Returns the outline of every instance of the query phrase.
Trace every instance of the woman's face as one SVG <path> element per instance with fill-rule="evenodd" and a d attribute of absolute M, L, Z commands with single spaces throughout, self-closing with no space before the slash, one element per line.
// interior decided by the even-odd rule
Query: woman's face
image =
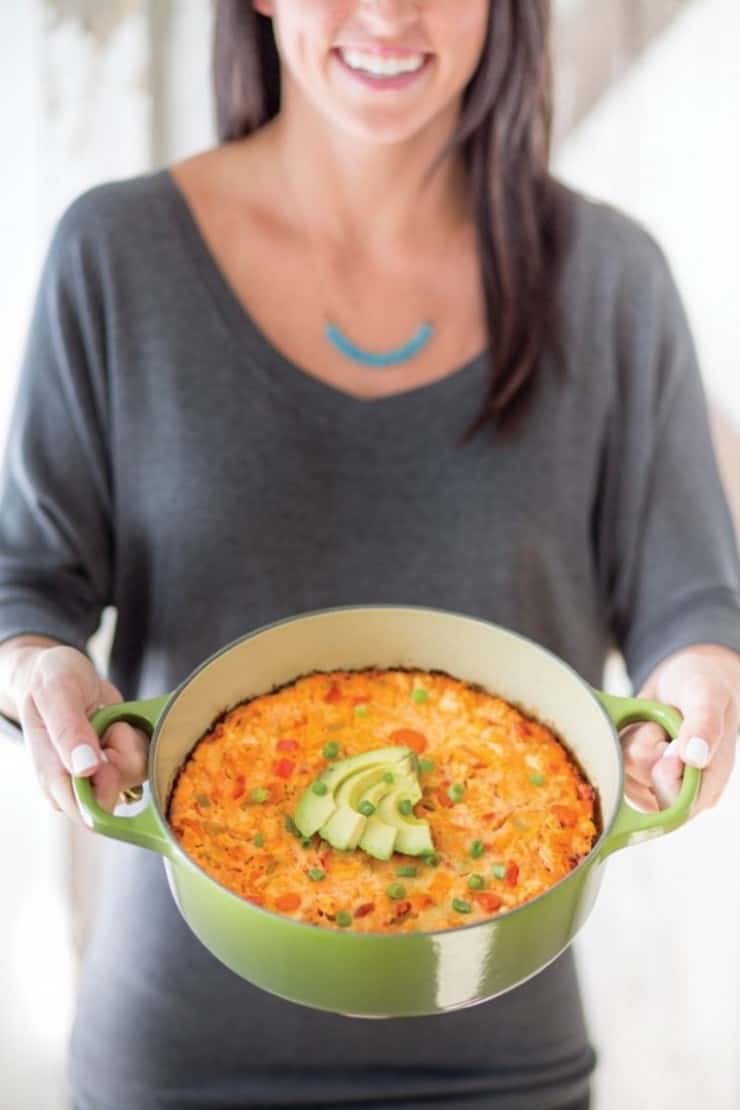
<path fill-rule="evenodd" d="M 477 67 L 486 40 L 490 0 L 253 0 L 256 11 L 271 17 L 282 68 L 284 103 L 289 106 L 294 95 L 302 96 L 338 128 L 366 142 L 380 144 L 408 139 L 445 112 L 456 118 L 461 95 Z M 417 74 L 403 76 L 401 86 L 381 88 L 370 75 L 349 71 L 346 51 L 350 49 L 349 63 L 360 64 L 365 60 L 351 50 L 370 49 L 376 58 L 414 64 L 424 55 L 424 66 Z M 293 86 L 285 90 L 286 80 Z"/>

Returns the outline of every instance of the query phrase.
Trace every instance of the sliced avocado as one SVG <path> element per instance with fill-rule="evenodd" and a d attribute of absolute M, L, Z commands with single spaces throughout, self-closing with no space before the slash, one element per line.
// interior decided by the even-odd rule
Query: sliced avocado
<path fill-rule="evenodd" d="M 413 817 L 406 817 L 398 811 L 398 803 L 403 797 L 415 802 L 423 796 L 416 776 L 417 764 L 414 751 L 405 747 L 393 746 L 359 754 L 340 761 L 321 773 L 317 781 L 326 792 L 317 794 L 313 782 L 301 795 L 293 819 L 298 830 L 306 838 L 317 832 L 337 850 L 352 850 L 358 845 L 376 858 L 388 860 L 394 849 L 414 856 L 434 850 L 428 824 Z M 363 801 L 370 802 L 377 810 L 368 817 L 358 810 Z M 392 783 L 387 782 L 386 774 L 392 771 Z"/>
<path fill-rule="evenodd" d="M 318 781 L 325 783 L 328 788 L 326 795 L 318 795 L 312 790 L 312 784 L 304 791 L 299 800 L 293 816 L 297 827 L 305 838 L 311 836 L 327 822 L 337 807 L 336 791 L 343 781 L 362 770 L 382 765 L 384 771 L 392 764 L 394 773 L 399 762 L 407 762 L 412 753 L 407 747 L 395 746 L 362 753 L 339 761 L 321 773 Z"/>
<path fill-rule="evenodd" d="M 402 853 L 417 856 L 434 851 L 434 846 L 431 836 L 431 831 L 427 822 L 412 818 L 406 818 L 398 828 L 398 832 L 395 844 L 395 850 Z"/>
<path fill-rule="evenodd" d="M 393 852 L 397 835 L 397 829 L 379 818 L 376 813 L 369 817 L 358 846 L 375 858 L 383 860 L 389 859 Z M 368 801 L 377 808 L 383 796 L 391 790 L 391 785 L 382 777 L 375 784 L 365 791 L 360 801 Z M 380 773 L 383 777 L 385 772 L 381 769 Z"/>
<path fill-rule="evenodd" d="M 350 850 L 356 847 L 364 830 L 367 820 L 365 816 L 347 806 L 339 806 L 326 823 L 319 828 L 320 835 L 334 847 L 340 850 Z"/>
<path fill-rule="evenodd" d="M 410 758 L 413 753 L 410 748 L 399 746 L 393 746 L 360 753 L 338 761 L 328 768 L 320 775 L 320 779 L 327 783 L 331 792 L 346 778 L 360 770 L 383 764 L 395 764 L 400 761 Z"/>
<path fill-rule="evenodd" d="M 300 796 L 293 818 L 298 829 L 305 838 L 311 836 L 327 822 L 336 808 L 336 804 L 333 794 L 329 791 L 322 796 L 316 795 L 310 786 Z"/>
<path fill-rule="evenodd" d="M 369 855 L 380 860 L 388 860 L 394 852 L 398 830 L 393 826 L 386 823 L 375 814 L 366 819 L 366 824 L 358 845 Z"/>
<path fill-rule="evenodd" d="M 411 777 L 398 783 L 390 793 L 386 794 L 378 805 L 377 816 L 387 824 L 395 826 L 398 830 L 395 845 L 395 851 L 411 855 L 420 855 L 434 850 L 430 829 L 428 823 L 411 815 L 405 816 L 398 811 L 398 803 L 406 797 L 414 803 L 420 799 L 422 794 L 417 781 Z"/>
<path fill-rule="evenodd" d="M 337 805 L 346 804 L 356 809 L 362 800 L 368 800 L 375 804 L 392 788 L 384 779 L 387 768 L 385 764 L 377 766 L 350 776 L 343 780 L 335 792 L 334 796 Z M 404 777 L 408 777 L 410 765 L 408 760 L 397 762 L 394 766 L 394 773 Z M 368 797 L 370 791 L 374 793 L 374 797 Z M 380 787 L 379 792 L 375 787 Z"/>

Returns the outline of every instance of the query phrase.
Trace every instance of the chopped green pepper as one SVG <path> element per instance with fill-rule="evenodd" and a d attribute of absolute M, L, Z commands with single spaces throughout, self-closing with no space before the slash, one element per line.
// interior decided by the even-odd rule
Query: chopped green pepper
<path fill-rule="evenodd" d="M 417 687 L 412 690 L 411 696 L 414 703 L 422 703 L 428 701 L 428 692 L 425 688 Z"/>
<path fill-rule="evenodd" d="M 347 911 L 341 910 L 336 913 L 336 922 L 339 926 L 344 927 L 349 926 L 352 922 L 352 915 Z"/>
<path fill-rule="evenodd" d="M 397 875 L 405 877 L 415 877 L 417 874 L 417 870 L 416 866 L 410 865 L 404 865 L 397 868 Z"/>
<path fill-rule="evenodd" d="M 327 783 L 321 780 L 318 780 L 313 783 L 311 788 L 313 793 L 319 796 L 327 795 L 328 790 Z"/>
<path fill-rule="evenodd" d="M 251 801 L 257 803 L 261 803 L 265 801 L 269 798 L 269 790 L 263 787 L 256 787 L 251 790 L 249 797 Z"/>
<path fill-rule="evenodd" d="M 425 773 L 431 772 L 435 767 L 434 761 L 428 758 L 424 757 L 419 760 L 418 768 L 420 772 Z"/>
<path fill-rule="evenodd" d="M 398 810 L 402 815 L 407 816 L 413 812 L 413 804 L 410 799 L 406 798 L 401 800 L 398 804 Z"/>
<path fill-rule="evenodd" d="M 535 785 L 540 786 L 544 784 L 545 778 L 543 774 L 539 772 L 536 772 L 530 775 L 530 782 Z"/>
<path fill-rule="evenodd" d="M 326 873 L 322 868 L 314 867 L 309 870 L 308 875 L 309 879 L 313 881 L 319 881 L 325 878 Z"/>
<path fill-rule="evenodd" d="M 449 798 L 453 803 L 457 803 L 461 801 L 464 795 L 464 787 L 458 783 L 453 783 L 448 789 L 447 793 Z"/>
<path fill-rule="evenodd" d="M 469 913 L 471 910 L 471 904 L 464 900 L 458 898 L 454 898 L 452 904 L 455 910 L 460 913 Z"/>
<path fill-rule="evenodd" d="M 406 892 L 405 887 L 400 883 L 392 883 L 387 888 L 386 892 L 390 898 L 395 900 L 403 898 Z"/>
<path fill-rule="evenodd" d="M 492 872 L 496 878 L 503 879 L 506 873 L 506 866 L 503 864 L 497 864 L 492 868 Z"/>
<path fill-rule="evenodd" d="M 392 784 L 395 782 L 395 775 L 390 771 L 386 771 L 383 777 L 385 783 Z"/>
<path fill-rule="evenodd" d="M 366 717 L 368 714 L 368 707 L 365 703 L 361 703 L 355 706 L 355 712 L 356 716 L 361 717 Z"/>
<path fill-rule="evenodd" d="M 365 816 L 370 817 L 375 813 L 375 806 L 369 800 L 365 799 L 360 802 L 358 806 L 358 811 Z"/>
<path fill-rule="evenodd" d="M 473 841 L 470 847 L 470 854 L 472 858 L 477 859 L 485 852 L 485 846 L 481 840 L 478 839 Z"/>
<path fill-rule="evenodd" d="M 340 749 L 339 744 L 335 741 L 330 741 L 322 748 L 322 753 L 326 759 L 334 759 L 338 754 Z"/>
<path fill-rule="evenodd" d="M 257 833 L 254 838 L 253 843 L 258 847 L 262 847 L 264 844 L 264 839 L 263 834 Z"/>
<path fill-rule="evenodd" d="M 485 880 L 480 874 L 471 874 L 468 879 L 468 885 L 471 889 L 480 890 L 485 887 Z"/>

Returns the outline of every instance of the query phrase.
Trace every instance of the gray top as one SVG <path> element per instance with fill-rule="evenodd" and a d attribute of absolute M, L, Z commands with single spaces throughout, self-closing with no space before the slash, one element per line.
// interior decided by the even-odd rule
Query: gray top
<path fill-rule="evenodd" d="M 490 428 L 464 449 L 453 446 L 482 402 L 490 370 L 483 353 L 437 382 L 379 400 L 358 400 L 311 377 L 276 351 L 229 288 L 168 172 L 95 187 L 72 204 L 59 223 L 45 264 L 15 406 L 0 493 L 0 640 L 24 632 L 45 633 L 84 649 L 105 604 L 119 610 L 110 676 L 128 699 L 169 692 L 211 653 L 256 627 L 303 611 L 361 602 L 430 605 L 486 618 L 538 640 L 598 686 L 609 646 L 619 644 L 637 689 L 663 656 L 695 641 L 711 641 L 740 650 L 740 572 L 736 542 L 710 439 L 704 394 L 687 323 L 663 254 L 643 228 L 606 206 L 574 196 L 576 230 L 563 277 L 568 378 L 561 382 L 548 355 L 535 385 L 525 425 L 507 437 Z M 404 1090 L 417 1110 L 431 1093 L 461 1107 L 464 1093 L 505 1092 L 496 1108 L 547 1110 L 584 1091 L 595 1059 L 584 1025 L 571 949 L 530 982 L 491 1003 L 440 1017 L 367 1022 L 311 1011 L 258 991 L 226 970 L 194 939 L 173 905 L 158 856 L 110 841 L 97 926 L 85 967 L 71 1053 L 73 1087 L 80 1108 L 187 1106 L 350 1105 Z"/>

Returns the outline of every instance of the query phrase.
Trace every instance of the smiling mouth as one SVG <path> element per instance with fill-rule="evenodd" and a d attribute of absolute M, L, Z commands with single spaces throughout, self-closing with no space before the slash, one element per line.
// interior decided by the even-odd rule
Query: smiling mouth
<path fill-rule="evenodd" d="M 339 47 L 332 49 L 332 54 L 345 72 L 368 83 L 384 87 L 398 87 L 410 83 L 427 69 L 433 57 L 431 53 L 408 51 L 391 53 Z M 360 63 L 363 57 L 368 59 L 368 68 Z M 415 66 L 408 66 L 414 59 L 418 62 Z M 397 69 L 392 63 L 400 63 Z M 373 65 L 373 58 L 378 60 Z"/>

